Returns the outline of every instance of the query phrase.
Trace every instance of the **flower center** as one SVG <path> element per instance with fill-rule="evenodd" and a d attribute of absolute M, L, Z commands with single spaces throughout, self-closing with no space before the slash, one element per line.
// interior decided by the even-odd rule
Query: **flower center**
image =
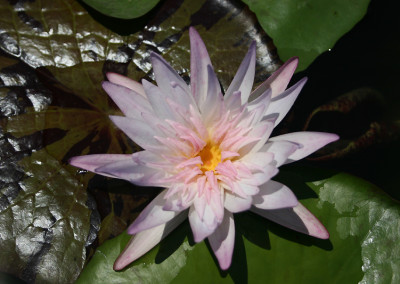
<path fill-rule="evenodd" d="M 220 147 L 214 144 L 207 143 L 207 145 L 199 152 L 198 156 L 200 156 L 203 163 L 202 165 L 200 164 L 198 165 L 200 169 L 204 172 L 209 171 L 213 171 L 216 167 L 221 161 L 221 152 Z"/>

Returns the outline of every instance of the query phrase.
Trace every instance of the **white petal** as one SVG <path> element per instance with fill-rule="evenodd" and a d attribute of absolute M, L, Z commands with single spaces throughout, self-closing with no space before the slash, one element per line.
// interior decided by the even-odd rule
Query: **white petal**
<path fill-rule="evenodd" d="M 152 228 L 167 222 L 177 216 L 179 212 L 162 210 L 165 203 L 164 197 L 167 192 L 166 188 L 154 199 L 152 200 L 129 227 L 127 232 L 130 234 L 135 234 L 142 231 Z"/>
<path fill-rule="evenodd" d="M 292 142 L 286 141 L 271 141 L 271 139 L 259 150 L 261 151 L 255 154 L 257 154 L 263 152 L 269 153 L 273 154 L 273 159 L 276 164 L 274 166 L 279 167 L 287 161 L 288 157 L 301 147 L 300 146 L 300 145 Z"/>
<path fill-rule="evenodd" d="M 297 206 L 298 202 L 297 199 L 291 190 L 287 186 L 275 181 L 271 180 L 266 183 L 259 186 L 260 192 L 253 197 L 253 205 L 258 208 L 263 209 L 272 209 L 291 208 Z"/>
<path fill-rule="evenodd" d="M 283 92 L 286 88 L 294 72 L 297 67 L 298 61 L 298 57 L 293 57 L 288 60 L 276 71 L 264 82 L 251 94 L 250 100 L 253 100 L 258 97 L 268 89 L 272 89 L 272 98 L 276 97 Z"/>
<path fill-rule="evenodd" d="M 125 87 L 108 82 L 103 82 L 102 85 L 104 89 L 121 110 L 127 117 L 138 119 L 141 119 L 141 113 L 145 112 L 152 112 L 152 109 L 148 101 L 145 97 L 130 89 Z"/>
<path fill-rule="evenodd" d="M 228 269 L 231 263 L 234 246 L 235 236 L 235 229 L 233 215 L 229 212 L 225 211 L 224 218 L 220 226 L 216 229 L 214 233 L 208 237 L 209 242 L 212 249 L 214 253 L 218 260 L 220 267 L 224 270 Z"/>
<path fill-rule="evenodd" d="M 80 156 L 74 157 L 69 160 L 69 164 L 73 165 L 73 166 L 77 167 L 93 172 L 98 168 L 106 165 L 110 163 L 121 161 L 133 161 L 132 158 L 132 154 L 92 154 L 94 155 L 90 155 Z M 103 174 L 103 175 L 111 177 L 114 177 L 111 175 Z"/>
<path fill-rule="evenodd" d="M 183 90 L 188 95 L 190 94 L 190 90 L 187 84 L 165 60 L 159 55 L 153 52 L 152 52 L 150 56 L 154 73 L 158 87 L 163 90 L 170 93 L 173 89 L 173 84 L 176 88 L 179 84 L 179 88 Z"/>
<path fill-rule="evenodd" d="M 301 80 L 281 94 L 277 96 L 272 98 L 271 102 L 265 114 L 266 118 L 267 117 L 273 114 L 279 114 L 279 115 L 275 123 L 275 128 L 286 115 L 292 106 L 293 104 L 307 80 L 307 78 L 300 79 Z"/>
<path fill-rule="evenodd" d="M 221 111 L 223 100 L 223 98 L 220 87 L 219 82 L 211 66 L 208 66 L 207 71 L 208 69 L 208 86 L 207 95 L 204 103 L 200 107 L 203 117 L 205 124 L 207 125 L 214 119 L 216 119 L 221 116 Z"/>
<path fill-rule="evenodd" d="M 302 233 L 310 235 L 318 238 L 325 239 L 329 239 L 329 233 L 317 218 L 311 213 L 300 203 L 296 207 L 292 208 L 279 209 L 275 210 L 265 210 L 254 207 L 251 208 L 251 211 L 255 212 L 263 217 L 275 222 L 286 227 Z"/>
<path fill-rule="evenodd" d="M 123 251 L 118 257 L 115 262 L 113 268 L 115 270 L 121 270 L 132 262 L 139 258 L 149 251 L 171 232 L 187 218 L 187 212 L 183 212 L 168 222 L 152 228 L 141 232 L 133 236 Z"/>
<path fill-rule="evenodd" d="M 295 132 L 282 135 L 271 138 L 270 137 L 270 141 L 288 141 L 299 144 L 301 146 L 294 153 L 290 155 L 285 163 L 288 163 L 302 159 L 326 145 L 330 143 L 339 139 L 339 136 L 335 134 L 319 132 L 309 132 L 305 131 L 303 132 Z"/>
<path fill-rule="evenodd" d="M 169 95 L 168 90 L 162 90 L 158 87 L 143 79 L 142 82 L 144 88 L 148 99 L 152 107 L 154 112 L 157 116 L 159 118 L 163 120 L 166 119 L 174 120 L 175 118 L 174 114 L 170 108 L 169 105 L 166 100 L 167 99 Z"/>
<path fill-rule="evenodd" d="M 206 204 L 204 211 L 203 219 L 200 219 L 199 216 L 193 206 L 189 208 L 189 220 L 195 242 L 200 242 L 210 235 L 214 232 L 218 225 L 217 219 L 214 214 L 213 210 Z"/>
<path fill-rule="evenodd" d="M 110 118 L 116 126 L 122 130 L 128 137 L 141 147 L 146 149 L 148 145 L 153 146 L 160 145 L 154 137 L 158 135 L 162 135 L 162 133 L 156 132 L 156 129 L 150 127 L 147 123 L 143 121 L 120 116 L 110 116 Z"/>
<path fill-rule="evenodd" d="M 247 145 L 240 149 L 239 154 L 244 157 L 245 155 L 258 152 L 261 148 L 266 142 L 270 136 L 274 128 L 274 119 L 269 119 L 262 121 L 249 132 L 248 137 L 253 137 L 257 139 L 256 141 Z"/>
<path fill-rule="evenodd" d="M 120 74 L 110 72 L 106 74 L 108 80 L 113 83 L 130 89 L 143 96 L 144 97 L 146 96 L 143 87 L 140 83 Z"/>
<path fill-rule="evenodd" d="M 277 168 L 276 167 L 271 165 L 267 165 L 263 170 L 262 172 L 258 172 L 253 174 L 252 178 L 246 178 L 242 179 L 242 182 L 247 184 L 255 186 L 259 186 L 267 182 L 279 172 Z"/>
<path fill-rule="evenodd" d="M 142 170 L 137 170 L 134 168 L 141 168 L 144 166 L 139 166 L 134 162 L 132 158 L 130 159 L 112 162 L 107 164 L 103 166 L 97 167 L 94 171 L 99 174 L 116 178 L 122 178 L 120 179 L 130 180 L 130 178 L 135 178 L 135 177 L 139 178 L 144 176 L 143 175 Z"/>
<path fill-rule="evenodd" d="M 189 203 L 182 202 L 182 198 L 181 193 L 180 193 L 173 195 L 166 199 L 163 208 L 163 210 L 169 211 L 173 211 L 180 212 L 188 208 L 191 204 Z"/>
<path fill-rule="evenodd" d="M 249 48 L 249 49 L 246 55 L 238 69 L 238 70 L 225 95 L 225 100 L 230 98 L 230 97 L 234 92 L 239 91 L 241 94 L 241 105 L 247 102 L 253 85 L 254 79 L 256 58 L 256 43 L 257 42 L 253 41 Z"/>
<path fill-rule="evenodd" d="M 227 192 L 225 195 L 225 199 L 224 206 L 227 210 L 233 213 L 236 213 L 248 210 L 251 207 L 252 203 L 252 198 L 251 196 L 247 196 L 247 198 L 243 198 L 238 196 L 235 194 L 231 194 Z"/>
<path fill-rule="evenodd" d="M 274 153 L 264 151 L 260 151 L 258 152 L 254 152 L 247 155 L 243 157 L 240 161 L 241 162 L 248 168 L 253 171 L 257 170 L 261 170 L 269 164 L 274 160 Z"/>
<path fill-rule="evenodd" d="M 207 96 L 208 76 L 207 66 L 212 66 L 209 56 L 204 43 L 196 30 L 192 26 L 189 29 L 190 42 L 190 46 L 191 50 L 190 54 L 191 86 L 191 91 L 196 101 L 199 106 L 203 104 Z"/>

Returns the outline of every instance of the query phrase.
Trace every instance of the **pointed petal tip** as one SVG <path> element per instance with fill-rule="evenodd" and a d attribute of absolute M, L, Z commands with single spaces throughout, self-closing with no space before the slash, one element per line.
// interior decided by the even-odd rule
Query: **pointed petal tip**
<path fill-rule="evenodd" d="M 221 270 L 225 270 L 229 269 L 230 265 L 231 265 L 232 259 L 231 257 L 224 257 L 226 258 L 218 259 L 219 265 L 221 269 Z"/>
<path fill-rule="evenodd" d="M 74 157 L 73 157 L 69 159 L 68 159 L 67 163 L 75 167 L 79 167 L 79 160 L 80 156 L 76 156 Z"/>
<path fill-rule="evenodd" d="M 138 232 L 137 227 L 136 225 L 135 227 L 133 222 L 128 228 L 127 230 L 127 234 L 132 235 L 134 235 L 138 233 L 139 231 Z"/>
<path fill-rule="evenodd" d="M 115 271 L 119 271 L 123 269 L 128 265 L 131 263 L 122 253 L 115 261 L 113 266 L 113 270 Z"/>
<path fill-rule="evenodd" d="M 157 53 L 153 51 L 150 51 L 150 58 L 152 62 L 152 66 L 153 64 L 153 60 L 156 59 L 161 59 L 159 58 L 163 59 L 162 56 Z"/>
<path fill-rule="evenodd" d="M 196 29 L 192 26 L 190 26 L 189 29 L 189 35 L 191 36 L 195 35 L 199 35 Z"/>
<path fill-rule="evenodd" d="M 299 57 L 295 56 L 294 56 L 290 58 L 284 63 L 287 64 L 296 64 L 296 68 L 299 61 Z"/>
<path fill-rule="evenodd" d="M 114 77 L 120 75 L 120 74 L 113 72 L 108 72 L 105 74 L 108 80 L 109 81 L 111 82 L 113 78 Z"/>
<path fill-rule="evenodd" d="M 256 52 L 257 42 L 254 40 L 253 40 L 250 45 L 248 51 L 249 49 L 249 52 L 253 53 L 255 57 Z"/>
<path fill-rule="evenodd" d="M 304 77 L 298 81 L 295 85 L 302 85 L 301 88 L 303 87 L 308 80 L 308 77 Z"/>
<path fill-rule="evenodd" d="M 108 81 L 102 81 L 101 84 L 103 89 L 108 93 L 108 90 L 112 84 L 110 80 Z"/>
<path fill-rule="evenodd" d="M 340 139 L 340 136 L 334 133 L 328 133 L 331 135 L 330 142 L 327 143 L 329 143 L 334 142 Z"/>
<path fill-rule="evenodd" d="M 321 231 L 318 235 L 314 235 L 314 237 L 321 239 L 329 239 L 330 237 L 330 236 L 329 232 L 325 229 L 325 231 Z"/>

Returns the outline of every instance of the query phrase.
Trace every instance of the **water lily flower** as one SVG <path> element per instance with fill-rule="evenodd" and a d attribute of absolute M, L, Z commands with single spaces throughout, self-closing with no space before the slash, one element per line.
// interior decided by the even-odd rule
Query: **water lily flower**
<path fill-rule="evenodd" d="M 103 87 L 125 116 L 109 116 L 114 124 L 144 150 L 133 154 L 98 154 L 75 157 L 70 160 L 70 164 L 105 176 L 123 179 L 140 186 L 153 186 L 165 188 L 141 213 L 128 229 L 128 233 L 134 236 L 114 264 L 114 269 L 119 270 L 149 251 L 183 221 L 188 217 L 195 243 L 207 238 L 221 268 L 226 269 L 230 267 L 235 237 L 234 213 L 250 210 L 284 226 L 323 239 L 330 237 L 327 230 L 306 208 L 301 205 L 288 187 L 272 179 L 277 173 L 280 166 L 303 158 L 339 137 L 335 134 L 315 132 L 298 132 L 270 137 L 272 131 L 286 115 L 306 82 L 306 77 L 285 91 L 299 60 L 293 57 L 251 93 L 255 71 L 256 43 L 252 43 L 232 82 L 224 95 L 214 71 L 204 43 L 195 29 L 190 27 L 191 69 L 190 87 L 161 56 L 155 53 L 150 54 L 157 86 L 145 80 L 141 84 L 118 74 L 107 73 L 108 81 L 103 82 Z"/>

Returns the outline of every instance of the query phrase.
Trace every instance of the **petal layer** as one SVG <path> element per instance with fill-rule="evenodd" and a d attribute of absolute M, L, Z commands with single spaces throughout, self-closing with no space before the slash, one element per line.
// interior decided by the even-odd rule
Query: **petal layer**
<path fill-rule="evenodd" d="M 133 236 L 122 252 L 118 257 L 115 262 L 113 268 L 115 270 L 120 270 L 122 269 L 149 251 L 171 232 L 187 218 L 187 214 L 184 212 L 177 216 L 172 220 L 168 222 L 152 228 L 141 232 Z"/>
<path fill-rule="evenodd" d="M 167 189 L 165 189 L 155 198 L 151 201 L 135 220 L 128 228 L 127 232 L 132 235 L 138 233 L 142 231 L 147 230 L 160 225 L 169 221 L 175 217 L 179 214 L 179 212 L 173 211 L 167 211 L 162 209 L 165 203 L 165 199 L 164 198 L 167 192 Z"/>
<path fill-rule="evenodd" d="M 214 253 L 218 260 L 220 266 L 222 270 L 228 269 L 231 264 L 232 256 L 234 247 L 235 233 L 235 228 L 234 223 L 233 214 L 225 210 L 224 218 L 220 226 L 216 229 L 214 233 L 208 237 L 209 242 L 212 249 Z"/>
<path fill-rule="evenodd" d="M 330 133 L 316 132 L 309 132 L 303 131 L 305 132 L 295 132 L 273 137 L 269 141 L 288 141 L 299 144 L 301 146 L 294 153 L 290 155 L 285 163 L 290 163 L 302 159 L 326 145 L 330 143 L 339 139 L 338 135 Z"/>
<path fill-rule="evenodd" d="M 251 208 L 251 211 L 265 218 L 275 222 L 281 225 L 296 231 L 316 237 L 322 239 L 329 239 L 329 233 L 319 220 L 309 211 L 300 203 L 296 207 L 292 208 L 281 209 L 273 210 L 265 210 L 254 207 Z"/>

